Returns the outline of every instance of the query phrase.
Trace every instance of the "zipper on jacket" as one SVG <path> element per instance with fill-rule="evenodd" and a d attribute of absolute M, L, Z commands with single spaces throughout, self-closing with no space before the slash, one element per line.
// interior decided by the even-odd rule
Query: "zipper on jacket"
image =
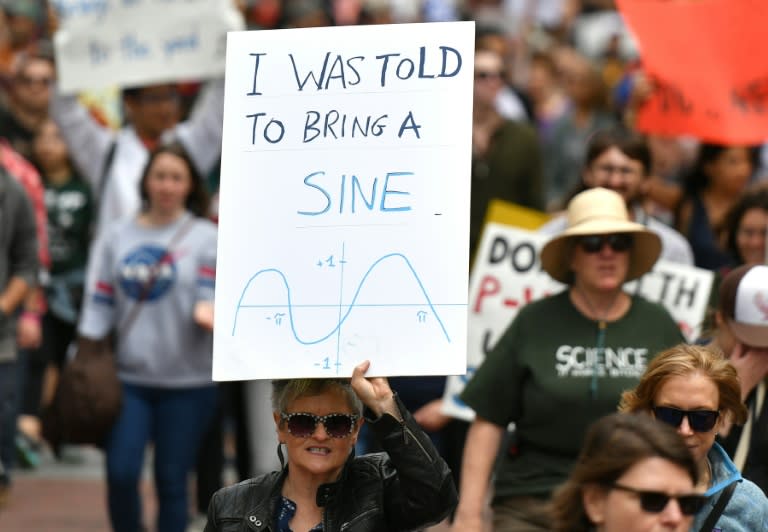
<path fill-rule="evenodd" d="M 405 424 L 404 420 L 401 424 L 403 430 L 404 444 L 408 445 L 408 436 L 409 434 L 414 441 L 421 450 L 424 455 L 429 459 L 430 463 L 434 461 L 431 456 L 424 447 L 419 440 Z"/>

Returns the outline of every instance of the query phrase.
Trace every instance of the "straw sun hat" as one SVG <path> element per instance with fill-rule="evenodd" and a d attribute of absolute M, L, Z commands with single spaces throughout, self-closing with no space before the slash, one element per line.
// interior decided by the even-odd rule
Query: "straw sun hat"
<path fill-rule="evenodd" d="M 634 239 L 630 254 L 629 266 L 626 281 L 636 279 L 650 270 L 660 255 L 661 249 L 661 240 L 657 234 L 648 230 L 644 225 L 630 221 L 624 199 L 617 193 L 606 188 L 596 187 L 577 194 L 568 204 L 567 213 L 567 226 L 565 230 L 548 241 L 541 250 L 541 261 L 543 269 L 554 279 L 567 284 L 570 279 L 570 262 L 569 257 L 572 240 L 578 236 L 620 233 L 631 233 Z"/>

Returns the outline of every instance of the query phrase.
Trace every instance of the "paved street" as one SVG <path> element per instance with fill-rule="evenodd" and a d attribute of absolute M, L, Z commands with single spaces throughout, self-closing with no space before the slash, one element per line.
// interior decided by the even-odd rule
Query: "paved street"
<path fill-rule="evenodd" d="M 6 505 L 0 509 L 0 532 L 109 532 L 105 500 L 106 492 L 103 480 L 103 456 L 98 450 L 85 448 L 66 448 L 63 461 L 56 462 L 50 454 L 42 455 L 40 466 L 33 470 L 15 470 L 13 486 Z M 152 500 L 150 483 L 145 481 L 142 487 L 145 497 L 145 515 L 154 515 L 155 508 Z"/>

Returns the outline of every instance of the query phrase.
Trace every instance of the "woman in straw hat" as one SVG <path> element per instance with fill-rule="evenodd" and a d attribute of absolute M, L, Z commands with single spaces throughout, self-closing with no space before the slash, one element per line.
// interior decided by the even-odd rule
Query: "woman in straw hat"
<path fill-rule="evenodd" d="M 684 340 L 679 329 L 664 307 L 623 291 L 621 285 L 648 272 L 659 256 L 661 246 L 659 236 L 629 219 L 624 200 L 617 192 L 595 187 L 576 195 L 568 205 L 568 227 L 548 242 L 541 251 L 542 267 L 555 279 L 568 285 L 564 291 L 523 307 L 460 396 L 477 413 L 466 440 L 461 476 L 460 499 L 454 530 L 482 530 L 483 510 L 496 453 L 510 421 L 516 425 L 513 441 L 501 454 L 495 479 L 493 506 L 495 530 L 550 530 L 548 500 L 554 488 L 565 481 L 576 458 L 587 426 L 597 418 L 616 410 L 621 391 L 635 385 L 652 354 Z"/>

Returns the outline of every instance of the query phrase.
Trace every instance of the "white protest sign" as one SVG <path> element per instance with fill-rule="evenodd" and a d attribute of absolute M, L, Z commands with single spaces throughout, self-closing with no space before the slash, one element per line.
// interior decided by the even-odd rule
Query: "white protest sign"
<path fill-rule="evenodd" d="M 566 286 L 554 280 L 542 270 L 539 258 L 540 249 L 550 236 L 490 222 L 485 228 L 470 280 L 468 347 L 467 375 L 448 377 L 444 398 L 444 413 L 470 421 L 475 414 L 458 398 L 466 383 L 499 339 L 522 306 L 536 299 L 562 291 Z M 714 277 L 711 271 L 661 260 L 654 265 L 654 269 L 640 279 L 626 284 L 624 289 L 629 293 L 637 293 L 649 300 L 660 303 L 669 311 L 689 341 L 696 339 L 700 335 Z M 555 328 L 551 334 L 558 334 Z"/>
<path fill-rule="evenodd" d="M 215 380 L 349 376 L 357 363 L 369 358 L 375 375 L 429 375 L 462 374 L 466 371 L 470 165 L 474 22 L 317 28 L 229 33 L 227 47 L 213 374 Z"/>
<path fill-rule="evenodd" d="M 195 80 L 221 76 L 224 70 L 226 31 L 244 28 L 244 23 L 232 0 L 52 0 L 59 17 L 59 29 L 54 36 L 59 88 L 64 93 L 117 85 L 126 87 L 191 79 Z"/>

